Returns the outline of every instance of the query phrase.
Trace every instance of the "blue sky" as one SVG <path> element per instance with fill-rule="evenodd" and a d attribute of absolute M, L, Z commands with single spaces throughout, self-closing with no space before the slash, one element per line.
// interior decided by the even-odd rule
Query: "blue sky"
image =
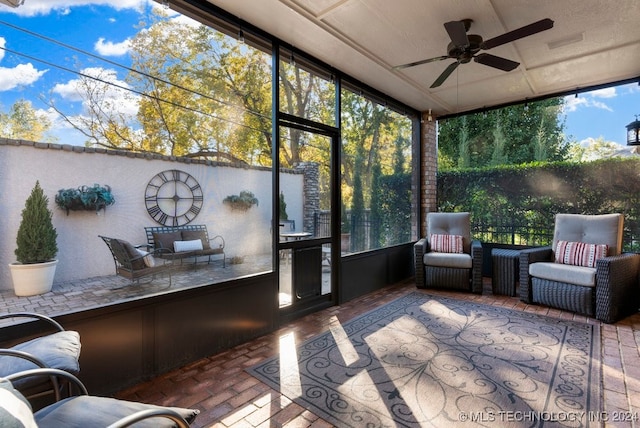
<path fill-rule="evenodd" d="M 52 100 L 69 114 L 82 114 L 82 100 L 78 98 L 75 88 L 78 82 L 78 75 L 56 68 L 53 64 L 75 70 L 80 69 L 88 75 L 100 74 L 104 78 L 126 87 L 126 83 L 122 80 L 126 74 L 126 70 L 14 29 L 12 25 L 29 30 L 115 62 L 128 65 L 128 39 L 138 31 L 137 24 L 149 14 L 152 7 L 162 7 L 156 2 L 148 0 L 25 0 L 25 5 L 15 9 L 0 4 L 0 47 L 25 54 L 33 58 L 22 56 L 0 49 L 0 105 L 5 112 L 16 100 L 23 98 L 31 100 L 35 108 L 48 115 L 53 124 L 53 133 L 60 143 L 82 144 L 84 139 L 76 133 L 41 99 Z M 572 140 L 585 143 L 603 136 L 605 140 L 625 145 L 625 126 L 634 120 L 636 114 L 640 114 L 640 85 L 629 84 L 566 97 L 566 135 Z M 129 101 L 130 105 L 120 102 L 131 114 L 135 113 L 135 98 Z M 110 95 L 116 100 L 122 93 L 114 89 Z M 51 64 L 40 63 L 35 58 L 43 59 Z"/>

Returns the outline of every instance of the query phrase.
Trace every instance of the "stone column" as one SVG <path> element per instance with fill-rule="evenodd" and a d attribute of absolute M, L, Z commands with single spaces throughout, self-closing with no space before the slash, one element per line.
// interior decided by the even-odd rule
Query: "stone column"
<path fill-rule="evenodd" d="M 302 231 L 314 232 L 314 214 L 320 210 L 320 189 L 319 182 L 320 178 L 319 165 L 315 162 L 301 162 L 295 166 L 295 170 L 304 174 L 303 195 L 303 220 Z"/>

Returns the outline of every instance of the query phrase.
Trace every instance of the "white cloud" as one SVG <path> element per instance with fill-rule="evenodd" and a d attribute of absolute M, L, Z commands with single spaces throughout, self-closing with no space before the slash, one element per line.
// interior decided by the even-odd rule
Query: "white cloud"
<path fill-rule="evenodd" d="M 580 108 L 597 108 L 613 112 L 613 109 L 609 105 L 602 101 L 597 100 L 600 99 L 609 99 L 617 97 L 618 95 L 614 86 L 609 88 L 605 88 L 583 93 L 577 96 L 569 96 L 565 97 L 564 113 L 574 112 Z"/>
<path fill-rule="evenodd" d="M 101 55 L 106 56 L 121 56 L 126 55 L 130 48 L 130 39 L 127 39 L 119 43 L 110 42 L 101 37 L 94 45 L 94 49 Z"/>
<path fill-rule="evenodd" d="M 616 89 L 616 87 L 606 87 L 608 88 L 604 88 L 588 92 L 583 95 L 590 96 L 596 98 L 613 98 L 617 96 Z"/>
<path fill-rule="evenodd" d="M 49 70 L 38 70 L 30 63 L 25 64 L 20 64 L 12 68 L 0 67 L 0 91 L 5 91 L 14 89 L 21 86 L 33 84 Z"/>
<path fill-rule="evenodd" d="M 3 12 L 9 12 L 24 16 L 46 15 L 54 11 L 63 14 L 68 14 L 72 7 L 92 5 L 105 5 L 110 6 L 117 10 L 128 9 L 139 9 L 147 4 L 158 4 L 152 0 L 55 0 L 25 0 L 24 4 L 17 8 L 12 8 L 1 6 Z"/>

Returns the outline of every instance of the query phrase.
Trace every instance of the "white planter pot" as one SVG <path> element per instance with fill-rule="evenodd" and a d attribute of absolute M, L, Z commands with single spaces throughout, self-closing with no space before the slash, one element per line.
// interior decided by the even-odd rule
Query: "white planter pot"
<path fill-rule="evenodd" d="M 13 263 L 9 265 L 14 286 L 14 291 L 17 296 L 29 296 L 41 294 L 51 291 L 56 268 L 58 260 L 54 260 L 49 262 L 32 264 L 25 264 Z"/>

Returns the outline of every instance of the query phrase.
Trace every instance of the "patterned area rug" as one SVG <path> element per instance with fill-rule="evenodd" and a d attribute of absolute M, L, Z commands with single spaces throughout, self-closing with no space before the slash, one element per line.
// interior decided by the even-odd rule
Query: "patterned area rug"
<path fill-rule="evenodd" d="M 600 409 L 600 338 L 598 325 L 556 319 L 538 315 L 414 292 L 343 324 L 335 323 L 329 331 L 291 349 L 281 348 L 281 354 L 248 369 L 250 373 L 297 403 L 339 427 L 377 427 L 514 426 L 599 426 L 597 416 Z"/>

